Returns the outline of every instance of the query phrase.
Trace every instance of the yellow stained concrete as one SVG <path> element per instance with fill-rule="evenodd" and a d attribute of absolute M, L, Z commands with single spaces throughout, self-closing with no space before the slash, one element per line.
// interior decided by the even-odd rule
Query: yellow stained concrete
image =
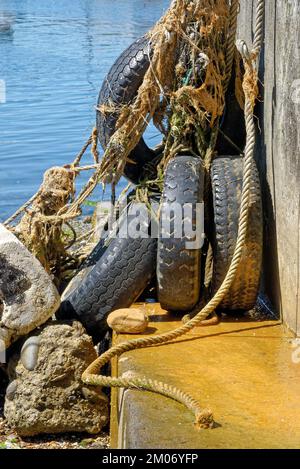
<path fill-rule="evenodd" d="M 279 322 L 228 318 L 219 325 L 196 329 L 171 344 L 133 351 L 123 355 L 113 366 L 113 374 L 128 372 L 136 373 L 170 383 L 188 392 L 200 401 L 203 407 L 212 408 L 216 425 L 214 429 L 197 431 L 193 426 L 193 415 L 180 404 L 164 397 L 152 393 L 128 390 L 124 392 L 113 390 L 112 397 L 111 436 L 112 448 L 300 448 L 300 364 L 294 363 L 292 359 L 293 347 L 291 334 L 287 332 Z M 158 305 L 148 304 L 147 308 L 150 318 L 148 334 L 160 333 L 177 327 L 181 322 L 160 309 Z M 114 338 L 114 344 L 137 336 L 121 335 Z"/>

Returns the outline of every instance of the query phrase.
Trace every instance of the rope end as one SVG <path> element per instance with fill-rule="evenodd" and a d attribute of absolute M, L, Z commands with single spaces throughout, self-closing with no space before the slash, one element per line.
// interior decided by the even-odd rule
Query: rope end
<path fill-rule="evenodd" d="M 195 416 L 195 420 L 194 424 L 197 430 L 213 428 L 214 424 L 213 415 L 211 410 L 209 409 L 204 409 L 198 412 L 197 412 Z"/>

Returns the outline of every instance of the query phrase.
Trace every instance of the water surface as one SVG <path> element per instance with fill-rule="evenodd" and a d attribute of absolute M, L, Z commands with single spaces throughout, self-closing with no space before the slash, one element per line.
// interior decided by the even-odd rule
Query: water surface
<path fill-rule="evenodd" d="M 3 220 L 28 199 L 39 187 L 43 173 L 50 166 L 61 165 L 71 161 L 89 135 L 95 119 L 95 112 L 94 108 L 102 81 L 113 62 L 123 50 L 135 39 L 147 31 L 161 15 L 169 5 L 169 0 L 0 0 L 0 80 L 4 80 L 6 85 L 6 103 L 0 103 L 0 220 Z M 101 197 L 100 189 L 91 197 L 96 200 Z M 156 143 L 154 131 L 152 131 L 152 141 Z M 126 181 L 121 181 L 119 189 L 124 185 Z"/>

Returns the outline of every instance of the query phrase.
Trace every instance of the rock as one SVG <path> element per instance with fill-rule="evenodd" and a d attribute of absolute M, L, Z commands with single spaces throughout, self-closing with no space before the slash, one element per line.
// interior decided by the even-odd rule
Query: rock
<path fill-rule="evenodd" d="M 38 333 L 26 340 L 23 346 L 21 356 L 17 362 L 12 358 L 8 365 L 9 374 L 11 381 L 7 389 L 5 400 L 4 412 L 9 425 L 21 436 L 31 436 L 44 433 L 86 432 L 91 433 L 99 433 L 104 425 L 108 422 L 108 398 L 101 392 L 101 388 L 85 385 L 81 380 L 82 373 L 97 356 L 92 340 L 86 333 L 82 325 L 76 321 L 67 321 L 65 322 L 54 322 L 44 326 Z"/>
<path fill-rule="evenodd" d="M 108 315 L 107 322 L 110 328 L 112 328 L 115 332 L 120 333 L 134 334 L 143 333 L 147 329 L 148 325 L 148 319 L 142 310 L 137 308 L 123 308 L 125 309 L 120 309 L 113 312 Z"/>
<path fill-rule="evenodd" d="M 6 348 L 23 335 L 27 334 L 47 321 L 59 307 L 60 299 L 58 292 L 49 276 L 38 261 L 16 237 L 0 223 L 0 339 Z"/>
<path fill-rule="evenodd" d="M 17 390 L 18 383 L 17 380 L 12 380 L 14 381 L 11 381 L 6 390 L 6 395 L 7 399 L 12 400 L 14 398 L 16 390 Z"/>
<path fill-rule="evenodd" d="M 32 371 L 33 371 L 37 363 L 40 344 L 40 337 L 36 336 L 30 336 L 25 342 L 21 350 L 21 361 L 23 365 L 27 370 Z"/>

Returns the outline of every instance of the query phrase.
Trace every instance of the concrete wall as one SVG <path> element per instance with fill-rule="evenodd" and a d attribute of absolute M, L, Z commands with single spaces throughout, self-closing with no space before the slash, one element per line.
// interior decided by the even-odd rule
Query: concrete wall
<path fill-rule="evenodd" d="M 260 66 L 260 75 L 263 83 L 262 90 L 263 101 L 256 110 L 260 120 L 261 131 L 258 137 L 256 156 L 260 169 L 265 207 L 265 240 L 263 284 L 266 292 L 272 301 L 277 311 L 292 330 L 300 334 L 300 300 L 299 293 L 300 247 L 299 235 L 300 225 L 300 0 L 266 0 L 265 41 Z M 246 40 L 248 44 L 252 44 L 256 0 L 241 0 L 238 37 Z"/>

